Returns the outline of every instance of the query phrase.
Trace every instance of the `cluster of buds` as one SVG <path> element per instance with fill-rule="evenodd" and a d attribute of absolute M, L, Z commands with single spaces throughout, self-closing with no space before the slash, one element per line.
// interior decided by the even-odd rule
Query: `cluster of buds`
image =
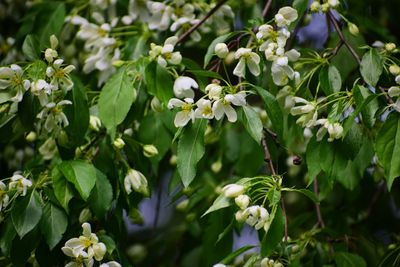
<path fill-rule="evenodd" d="M 182 59 L 180 52 L 173 52 L 176 44 L 178 40 L 178 38 L 174 36 L 173 36 L 166 39 L 163 46 L 157 45 L 153 43 L 151 45 L 151 49 L 149 53 L 151 59 L 156 60 L 159 65 L 163 67 L 165 67 L 169 64 L 176 65 L 180 64 Z"/>
<path fill-rule="evenodd" d="M 314 13 L 321 12 L 321 11 L 324 13 L 328 12 L 330 9 L 334 9 L 338 7 L 340 3 L 339 0 L 324 0 L 322 4 L 321 4 L 319 0 L 315 0 L 310 6 L 310 11 Z"/>
<path fill-rule="evenodd" d="M 6 208 L 10 203 L 10 199 L 9 192 L 11 192 L 15 191 L 15 196 L 19 195 L 24 196 L 26 195 L 27 191 L 32 185 L 32 181 L 27 178 L 23 176 L 22 176 L 20 172 L 15 172 L 11 178 L 10 179 L 10 183 L 9 181 L 8 186 L 2 181 L 0 181 L 0 211 Z"/>

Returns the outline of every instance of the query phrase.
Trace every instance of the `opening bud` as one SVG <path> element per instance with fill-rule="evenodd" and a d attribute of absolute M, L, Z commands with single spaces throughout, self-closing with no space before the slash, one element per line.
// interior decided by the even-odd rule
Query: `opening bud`
<path fill-rule="evenodd" d="M 122 138 L 118 138 L 113 142 L 113 146 L 118 149 L 122 149 L 125 145 L 125 143 Z"/>
<path fill-rule="evenodd" d="M 152 157 L 157 156 L 159 152 L 158 153 L 158 149 L 153 145 L 149 144 L 148 145 L 144 145 L 143 148 L 143 152 L 144 156 L 148 157 L 148 158 Z"/>
<path fill-rule="evenodd" d="M 215 53 L 219 58 L 223 59 L 228 55 L 229 51 L 229 50 L 226 44 L 224 43 L 220 43 L 216 44 L 216 45 L 214 49 Z"/>

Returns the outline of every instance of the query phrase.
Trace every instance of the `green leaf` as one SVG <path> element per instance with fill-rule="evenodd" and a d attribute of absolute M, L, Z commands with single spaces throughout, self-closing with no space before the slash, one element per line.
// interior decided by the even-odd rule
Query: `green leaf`
<path fill-rule="evenodd" d="M 57 199 L 68 214 L 69 209 L 68 205 L 73 196 L 73 192 L 71 187 L 67 180 L 62 174 L 58 167 L 54 167 L 52 171 L 52 179 L 53 183 L 54 193 Z"/>
<path fill-rule="evenodd" d="M 282 188 L 282 191 L 295 192 L 300 193 L 307 197 L 315 203 L 317 203 L 319 202 L 317 196 L 311 191 L 307 189 L 303 189 L 287 188 Z"/>
<path fill-rule="evenodd" d="M 197 120 L 195 123 L 185 127 L 180 138 L 178 143 L 177 154 L 177 167 L 183 183 L 185 187 L 188 187 L 191 182 L 192 182 L 196 175 L 196 166 L 197 164 L 203 156 L 205 151 L 204 144 L 204 135 L 207 123 L 207 120 Z"/>
<path fill-rule="evenodd" d="M 255 247 L 251 245 L 247 245 L 247 246 L 242 247 L 234 251 L 227 256 L 222 260 L 219 262 L 223 264 L 228 264 L 230 263 L 237 257 L 243 253 Z"/>
<path fill-rule="evenodd" d="M 11 213 L 12 219 L 15 229 L 19 236 L 21 238 L 31 231 L 39 222 L 42 215 L 42 208 L 39 194 L 33 190 L 30 194 L 23 197 L 18 198 L 13 208 Z"/>
<path fill-rule="evenodd" d="M 364 123 L 367 127 L 372 128 L 375 123 L 376 119 L 375 120 L 375 115 L 379 108 L 379 104 L 377 99 L 374 97 L 367 106 L 366 104 L 362 110 L 361 108 L 362 119 Z M 374 95 L 369 89 L 363 86 L 359 85 L 354 88 L 353 93 L 354 98 L 357 106 L 361 106 L 368 98 L 369 97 Z"/>
<path fill-rule="evenodd" d="M 276 133 L 277 133 L 279 137 L 283 137 L 283 114 L 278 102 L 274 96 L 262 87 L 254 86 L 256 92 L 260 95 L 264 102 L 267 114 L 270 119 L 272 123 L 272 126 Z"/>
<path fill-rule="evenodd" d="M 256 142 L 259 143 L 261 142 L 263 127 L 261 120 L 258 114 L 252 107 L 248 106 L 243 106 L 242 108 L 243 112 L 241 112 L 241 119 L 246 129 Z"/>
<path fill-rule="evenodd" d="M 116 244 L 114 240 L 109 236 L 105 234 L 98 234 L 99 241 L 105 244 L 107 249 L 107 251 L 111 256 L 112 252 L 116 249 Z"/>
<path fill-rule="evenodd" d="M 338 267 L 366 267 L 367 265 L 364 259 L 360 256 L 355 254 L 344 252 L 336 252 L 335 257 L 335 261 Z"/>
<path fill-rule="evenodd" d="M 383 65 L 382 60 L 380 56 L 376 50 L 372 48 L 367 52 L 363 55 L 360 67 L 360 71 L 363 78 L 370 86 L 375 87 L 383 70 Z"/>
<path fill-rule="evenodd" d="M 197 76 L 210 78 L 214 78 L 219 80 L 223 80 L 223 77 L 219 74 L 217 72 L 202 70 L 189 70 L 187 71 Z"/>
<path fill-rule="evenodd" d="M 389 116 L 382 126 L 377 135 L 375 146 L 375 150 L 378 158 L 379 163 L 383 166 L 385 173 L 388 187 L 389 191 L 395 178 L 400 177 L 400 115 L 396 112 L 389 114 Z"/>
<path fill-rule="evenodd" d="M 40 229 L 43 234 L 50 249 L 51 250 L 59 243 L 63 235 L 67 228 L 68 224 L 68 219 L 66 215 L 63 210 L 52 204 L 53 203 L 48 202 L 43 209 L 43 214 L 42 218 L 40 222 Z"/>
<path fill-rule="evenodd" d="M 235 32 L 232 32 L 218 37 L 212 41 L 207 50 L 206 54 L 204 58 L 204 68 L 206 68 L 214 54 L 216 53 L 214 52 L 216 44 L 224 42 L 239 33 Z"/>
<path fill-rule="evenodd" d="M 73 184 L 83 199 L 87 200 L 92 190 L 96 183 L 96 169 L 93 165 L 86 162 L 82 160 L 76 160 L 72 161 L 64 161 L 58 166 L 61 171 L 67 180 Z"/>
<path fill-rule="evenodd" d="M 22 46 L 22 50 L 24 54 L 27 59 L 33 61 L 39 59 L 40 59 L 40 54 L 39 41 L 35 35 L 29 34 L 28 34 L 25 39 Z"/>
<path fill-rule="evenodd" d="M 49 39 L 51 35 L 55 34 L 56 36 L 60 32 L 64 23 L 66 11 L 65 8 L 65 4 L 60 2 L 54 2 L 47 6 L 48 11 L 44 10 L 41 13 L 39 18 L 38 27 L 39 31 L 38 35 L 40 36 L 39 40 L 40 42 L 40 46 L 41 50 L 48 48 L 50 43 Z"/>
<path fill-rule="evenodd" d="M 300 20 L 304 13 L 307 9 L 308 3 L 310 1 L 306 0 L 294 0 L 292 4 L 293 8 L 297 10 L 298 16 L 298 18 L 289 26 L 289 30 L 292 31 L 296 26 L 298 21 Z"/>
<path fill-rule="evenodd" d="M 273 221 L 272 221 L 268 232 L 263 239 L 261 246 L 262 255 L 265 256 L 269 255 L 281 241 L 284 235 L 284 228 L 285 220 L 282 211 L 280 207 L 278 207 L 277 206 L 275 215 Z"/>
<path fill-rule="evenodd" d="M 148 64 L 145 70 L 145 80 L 147 87 L 148 93 L 152 95 L 157 97 L 160 101 L 166 105 L 173 96 L 173 82 L 171 76 L 166 69 L 160 66 L 154 61 Z"/>
<path fill-rule="evenodd" d="M 124 120 L 130 109 L 132 104 L 135 100 L 136 96 L 136 90 L 133 86 L 132 81 L 127 72 L 127 68 L 123 67 L 106 82 L 101 91 L 98 104 L 99 108 L 99 116 L 101 120 L 105 126 L 108 130 L 114 129 Z"/>
<path fill-rule="evenodd" d="M 9 217 L 4 221 L 2 223 L 0 239 L 0 249 L 2 254 L 8 256 L 9 256 L 11 248 L 12 242 L 14 239 L 16 235 L 16 233 L 11 217 Z"/>
<path fill-rule="evenodd" d="M 230 206 L 231 204 L 230 200 L 227 198 L 222 194 L 218 196 L 210 207 L 202 216 L 202 217 L 208 214 L 209 213 L 213 212 L 217 210 L 225 208 Z"/>
<path fill-rule="evenodd" d="M 95 214 L 98 218 L 103 218 L 108 210 L 110 209 L 113 198 L 113 190 L 111 185 L 108 179 L 103 173 L 96 169 L 96 182 L 95 186 L 92 191 L 91 195 L 88 202 L 91 208 Z"/>

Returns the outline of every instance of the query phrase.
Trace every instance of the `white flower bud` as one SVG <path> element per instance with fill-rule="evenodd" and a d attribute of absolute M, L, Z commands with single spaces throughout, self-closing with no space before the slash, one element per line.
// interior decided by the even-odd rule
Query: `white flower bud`
<path fill-rule="evenodd" d="M 391 86 L 393 87 L 390 87 L 388 91 L 388 95 L 391 97 L 395 97 L 400 96 L 400 87 L 396 86 Z"/>
<path fill-rule="evenodd" d="M 182 201 L 176 205 L 176 210 L 181 211 L 181 212 L 186 210 L 189 204 L 189 199 L 186 199 Z"/>
<path fill-rule="evenodd" d="M 56 36 L 55 35 L 51 35 L 50 38 L 50 44 L 52 49 L 56 49 L 58 45 L 58 40 Z"/>
<path fill-rule="evenodd" d="M 162 105 L 160 101 L 157 97 L 153 97 L 150 103 L 151 109 L 156 112 L 161 112 L 163 109 Z"/>
<path fill-rule="evenodd" d="M 37 135 L 34 131 L 30 131 L 32 132 L 29 132 L 25 138 L 28 142 L 34 142 L 36 140 L 37 136 Z"/>
<path fill-rule="evenodd" d="M 149 144 L 150 145 L 144 145 L 143 148 L 143 152 L 144 156 L 149 157 L 147 158 L 153 157 L 158 155 L 158 153 L 159 153 L 157 148 L 153 145 Z"/>
<path fill-rule="evenodd" d="M 211 165 L 211 170 L 215 173 L 221 172 L 220 171 L 222 167 L 222 162 L 219 160 L 215 162 Z"/>
<path fill-rule="evenodd" d="M 396 45 L 393 43 L 386 43 L 384 47 L 385 47 L 385 51 L 386 50 L 389 52 L 391 52 L 396 49 Z"/>
<path fill-rule="evenodd" d="M 247 208 L 250 202 L 250 200 L 249 196 L 245 195 L 240 195 L 235 198 L 235 202 L 239 207 L 239 208 L 243 210 Z"/>
<path fill-rule="evenodd" d="M 330 7 L 334 8 L 339 5 L 339 0 L 328 0 L 328 3 Z"/>
<path fill-rule="evenodd" d="M 236 221 L 239 221 L 237 222 L 241 223 L 245 222 L 248 216 L 248 212 L 241 210 L 240 210 L 235 213 L 235 217 Z"/>
<path fill-rule="evenodd" d="M 118 149 L 122 149 L 125 145 L 125 143 L 122 138 L 118 138 L 113 142 L 113 146 Z"/>
<path fill-rule="evenodd" d="M 397 65 L 391 65 L 389 68 L 390 73 L 395 76 L 399 75 L 400 73 L 400 67 Z"/>
<path fill-rule="evenodd" d="M 233 184 L 229 184 L 225 186 L 222 189 L 223 192 L 225 197 L 229 198 L 233 198 L 243 194 L 245 192 L 245 188 L 243 185 Z"/>
<path fill-rule="evenodd" d="M 96 116 L 90 115 L 89 126 L 89 128 L 95 131 L 99 131 L 99 127 L 101 127 L 101 123 L 100 119 Z"/>
<path fill-rule="evenodd" d="M 348 24 L 349 30 L 349 31 L 352 35 L 357 36 L 359 34 L 359 30 L 357 26 L 358 25 L 352 24 L 354 23 L 350 23 Z"/>
<path fill-rule="evenodd" d="M 229 51 L 229 50 L 226 44 L 224 43 L 220 43 L 216 44 L 216 45 L 214 49 L 215 54 L 220 58 L 222 59 L 226 57 L 228 55 Z"/>
<path fill-rule="evenodd" d="M 79 216 L 79 221 L 81 224 L 85 222 L 90 220 L 92 218 L 92 214 L 89 208 L 84 208 L 81 212 Z"/>
<path fill-rule="evenodd" d="M 132 189 L 146 196 L 150 195 L 149 194 L 148 183 L 146 178 L 142 173 L 138 171 L 133 169 L 129 169 L 124 179 L 124 186 L 127 193 L 130 194 L 132 191 Z"/>
<path fill-rule="evenodd" d="M 169 164 L 173 166 L 177 164 L 177 157 L 175 154 L 171 156 L 169 162 Z"/>
<path fill-rule="evenodd" d="M 310 11 L 313 12 L 319 12 L 321 8 L 321 3 L 320 5 L 319 1 L 315 1 L 311 4 L 310 9 Z"/>

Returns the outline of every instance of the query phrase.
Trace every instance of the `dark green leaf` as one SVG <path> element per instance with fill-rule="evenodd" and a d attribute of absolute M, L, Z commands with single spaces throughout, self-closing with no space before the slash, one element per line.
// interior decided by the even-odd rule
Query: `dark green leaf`
<path fill-rule="evenodd" d="M 383 65 L 382 60 L 380 56 L 376 50 L 372 48 L 367 52 L 363 55 L 360 67 L 360 71 L 362 76 L 365 81 L 366 82 L 373 87 L 375 87 L 379 80 L 379 78 L 383 70 Z"/>
<path fill-rule="evenodd" d="M 302 194 L 307 197 L 315 203 L 317 203 L 319 202 L 317 196 L 311 191 L 307 189 L 303 189 L 287 188 L 283 188 L 282 191 L 297 192 Z"/>
<path fill-rule="evenodd" d="M 366 104 L 362 110 L 361 109 L 362 119 L 363 121 L 367 127 L 372 128 L 375 123 L 375 115 L 377 111 L 379 108 L 378 100 L 374 97 L 367 106 Z M 373 93 L 369 91 L 369 89 L 363 86 L 359 85 L 354 88 L 353 93 L 354 98 L 357 106 L 362 106 L 363 102 L 367 100 L 369 96 L 374 96 L 374 94 Z"/>
<path fill-rule="evenodd" d="M 6 222 L 2 222 L 1 232 L 0 239 L 0 247 L 2 254 L 7 256 L 10 254 L 11 246 L 12 242 L 16 235 L 16 233 L 11 217 L 9 217 L 4 221 Z"/>
<path fill-rule="evenodd" d="M 63 235 L 67 228 L 68 223 L 68 219 L 64 211 L 49 202 L 43 207 L 43 214 L 42 218 L 40 222 L 40 229 L 43 234 L 50 249 L 51 250 L 59 243 Z"/>
<path fill-rule="evenodd" d="M 196 166 L 197 164 L 203 156 L 205 151 L 204 144 L 204 135 L 207 123 L 207 120 L 197 120 L 195 123 L 185 127 L 181 136 L 178 143 L 177 154 L 177 167 L 183 183 L 185 187 L 188 187 L 191 182 L 192 182 L 196 175 Z"/>
<path fill-rule="evenodd" d="M 40 59 L 40 53 L 39 42 L 36 36 L 31 34 L 28 34 L 25 39 L 22 46 L 22 50 L 27 59 L 33 61 L 39 59 Z"/>
<path fill-rule="evenodd" d="M 211 78 L 214 78 L 219 80 L 223 80 L 223 77 L 219 74 L 217 72 L 202 70 L 189 70 L 189 72 L 194 74 L 196 76 Z"/>
<path fill-rule="evenodd" d="M 395 178 L 400 177 L 400 115 L 395 112 L 389 115 L 389 116 L 382 126 L 377 135 L 375 146 L 375 149 L 379 162 L 384 168 L 388 186 L 389 191 Z"/>
<path fill-rule="evenodd" d="M 335 255 L 335 261 L 338 267 L 366 267 L 367 265 L 364 259 L 358 255 L 350 253 L 344 252 L 337 252 Z"/>
<path fill-rule="evenodd" d="M 87 200 L 96 182 L 96 170 L 94 166 L 82 160 L 76 160 L 72 161 L 64 161 L 58 166 L 61 171 L 67 180 L 73 184 L 83 199 Z"/>
<path fill-rule="evenodd" d="M 54 167 L 52 171 L 52 179 L 53 183 L 54 193 L 57 199 L 60 203 L 63 208 L 68 212 L 69 210 L 68 205 L 73 196 L 73 192 L 71 187 L 67 180 L 62 174 L 58 167 Z"/>
<path fill-rule="evenodd" d="M 51 35 L 58 35 L 61 30 L 64 23 L 66 10 L 65 9 L 65 4 L 60 2 L 53 2 L 48 4 L 46 3 L 47 7 L 43 10 L 38 18 L 38 26 L 37 24 L 39 30 L 38 34 L 40 43 L 40 49 L 43 50 L 48 47 L 50 43 L 49 39 Z"/>
<path fill-rule="evenodd" d="M 255 246 L 248 245 L 243 247 L 242 247 L 234 251 L 227 256 L 222 260 L 219 262 L 223 264 L 228 264 L 230 263 L 237 257 L 243 253 L 253 248 Z"/>
<path fill-rule="evenodd" d="M 157 97 L 160 101 L 166 105 L 173 96 L 173 82 L 171 76 L 166 69 L 160 66 L 154 61 L 149 63 L 145 70 L 145 80 L 147 87 L 148 93 L 152 95 Z"/>
<path fill-rule="evenodd" d="M 128 74 L 127 69 L 123 67 L 106 82 L 101 91 L 98 104 L 99 108 L 99 116 L 101 120 L 105 126 L 108 130 L 114 129 L 124 120 L 130 109 L 132 104 L 136 97 L 136 90 L 133 86 L 132 81 Z"/>
<path fill-rule="evenodd" d="M 11 216 L 15 229 L 21 239 L 23 237 L 34 228 L 39 222 L 42 215 L 42 208 L 39 194 L 33 190 L 27 195 L 23 197 L 19 197 L 16 201 L 15 205 L 12 210 Z"/>
<path fill-rule="evenodd" d="M 110 209 L 113 198 L 113 190 L 111 185 L 108 179 L 103 173 L 96 169 L 96 184 L 92 191 L 91 195 L 88 202 L 91 208 L 95 214 L 98 218 L 103 218 L 107 211 Z"/>
<path fill-rule="evenodd" d="M 258 114 L 252 107 L 248 106 L 243 106 L 242 108 L 241 119 L 246 129 L 256 142 L 259 143 L 261 142 L 263 127 L 260 117 Z"/>
<path fill-rule="evenodd" d="M 213 212 L 217 210 L 225 208 L 230 206 L 231 204 L 230 200 L 227 198 L 222 194 L 218 196 L 213 203 L 209 208 L 202 216 L 204 216 L 209 213 Z"/>
<path fill-rule="evenodd" d="M 268 232 L 261 242 L 261 247 L 262 255 L 266 256 L 270 254 L 275 248 L 279 242 L 281 242 L 282 239 L 284 235 L 284 222 L 285 224 L 284 217 L 282 211 L 280 207 L 277 207 L 276 211 L 275 216 L 271 224 Z"/>

